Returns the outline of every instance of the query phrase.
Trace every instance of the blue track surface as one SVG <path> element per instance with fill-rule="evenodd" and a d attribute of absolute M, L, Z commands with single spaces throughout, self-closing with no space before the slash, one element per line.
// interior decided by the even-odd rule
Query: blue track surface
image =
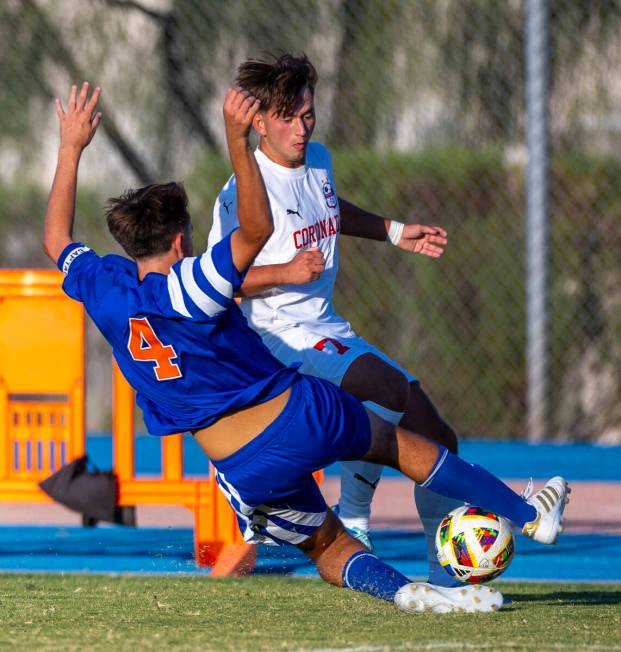
<path fill-rule="evenodd" d="M 142 528 L 132 529 L 110 526 L 93 529 L 42 526 L 22 527 L 0 526 L 0 572 L 77 572 L 155 574 L 209 574 L 209 569 L 196 569 L 193 558 L 193 534 L 191 529 Z M 600 581 L 621 582 L 621 569 L 616 561 L 621 555 L 621 536 L 574 534 L 562 536 L 557 546 L 543 546 L 521 536 L 517 540 L 518 553 L 503 579 L 510 580 Z M 381 531 L 373 534 L 378 555 L 410 577 L 424 577 L 426 573 L 425 544 L 423 534 L 403 531 Z M 256 574 L 286 573 L 300 575 L 316 575 L 314 568 L 303 555 L 293 548 L 260 546 Z"/>
<path fill-rule="evenodd" d="M 523 479 L 531 476 L 537 479 L 546 479 L 555 474 L 562 475 L 570 480 L 621 481 L 621 446 L 606 447 L 583 444 L 577 445 L 532 445 L 520 442 L 506 442 L 462 441 L 460 455 L 467 460 L 481 465 L 504 479 Z M 146 435 L 136 438 L 136 472 L 140 474 L 155 474 L 161 472 L 161 459 L 160 438 Z M 99 468 L 108 469 L 112 467 L 112 441 L 110 435 L 88 436 L 87 449 L 90 458 Z M 207 460 L 191 436 L 186 435 L 184 446 L 184 468 L 188 475 L 207 474 Z M 395 470 L 385 469 L 386 477 L 401 475 Z M 338 474 L 338 464 L 327 469 L 327 474 Z"/>
<path fill-rule="evenodd" d="M 49 526 L 0 526 L 0 571 L 132 573 L 167 574 L 191 573 L 208 574 L 208 570 L 196 568 L 192 557 L 193 534 L 191 529 L 154 528 L 129 529 L 113 526 L 91 528 Z M 546 478 L 552 473 L 561 474 L 571 480 L 621 482 L 621 447 L 602 447 L 586 445 L 533 445 L 511 442 L 479 442 L 462 443 L 462 455 L 470 461 L 477 462 L 505 479 Z M 557 546 L 542 546 L 520 536 L 517 541 L 518 554 L 503 579 L 603 581 L 621 582 L 621 568 L 617 561 L 621 556 L 621 536 L 594 534 L 564 534 Z M 377 553 L 410 577 L 422 577 L 426 574 L 425 547 L 422 533 L 391 531 L 374 532 Z M 288 573 L 315 575 L 314 569 L 296 549 L 260 546 L 257 573 Z M 136 440 L 136 473 L 152 475 L 160 472 L 160 439 L 144 435 Z M 111 436 L 89 436 L 87 446 L 90 458 L 100 469 L 110 469 L 112 461 Z M 207 462 L 190 436 L 183 449 L 186 476 L 207 474 Z M 329 475 L 339 473 L 338 464 L 326 470 Z M 399 475 L 390 469 L 385 475 Z"/>

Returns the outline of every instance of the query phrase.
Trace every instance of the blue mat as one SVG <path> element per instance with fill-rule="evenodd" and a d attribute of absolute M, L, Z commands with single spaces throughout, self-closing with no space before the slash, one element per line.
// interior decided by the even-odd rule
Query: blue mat
<path fill-rule="evenodd" d="M 553 475 L 562 475 L 570 480 L 621 481 L 621 446 L 606 447 L 584 444 L 563 445 L 543 444 L 536 445 L 520 442 L 476 441 L 462 441 L 460 455 L 467 460 L 480 464 L 496 475 L 506 479 L 523 479 L 531 476 L 537 479 L 546 479 Z M 161 446 L 159 437 L 145 435 L 136 438 L 136 473 L 150 475 L 161 473 Z M 87 440 L 87 451 L 94 464 L 102 469 L 110 469 L 112 465 L 112 439 L 110 435 L 90 435 Z M 198 476 L 208 474 L 207 459 L 191 436 L 184 435 L 184 468 L 187 475 Z M 340 464 L 335 464 L 325 470 L 328 475 L 339 474 Z M 394 469 L 385 469 L 385 477 L 400 476 Z"/>
<path fill-rule="evenodd" d="M 68 572 L 158 574 L 209 574 L 209 569 L 197 569 L 193 560 L 193 534 L 191 529 L 142 528 L 136 529 L 108 526 L 95 528 L 34 526 L 22 527 L 0 526 L 0 572 Z M 621 555 L 621 537 L 611 535 L 565 534 L 556 546 L 543 546 L 521 536 L 517 538 L 517 553 L 511 566 L 502 578 L 508 580 L 600 581 L 621 582 L 621 569 L 617 561 Z M 426 573 L 425 541 L 422 533 L 390 530 L 373 533 L 379 556 L 410 577 L 424 577 Z M 294 548 L 259 546 L 256 574 L 283 573 L 316 577 L 314 566 Z"/>
<path fill-rule="evenodd" d="M 0 571 L 130 573 L 168 574 L 209 574 L 209 569 L 196 569 L 193 559 L 193 534 L 191 529 L 142 528 L 132 529 L 110 526 L 87 529 L 76 527 L 32 526 L 0 526 Z M 533 445 L 517 442 L 469 442 L 462 443 L 462 454 L 465 459 L 479 463 L 505 479 L 521 479 L 531 476 L 540 479 L 558 473 L 572 480 L 621 482 L 621 447 L 601 447 L 589 445 Z M 507 579 L 603 581 L 621 582 L 621 568 L 617 562 L 621 555 L 621 536 L 596 534 L 563 535 L 558 546 L 542 546 L 522 537 L 518 537 L 518 553 L 511 567 L 503 577 Z M 426 574 L 425 546 L 422 534 L 392 530 L 373 533 L 378 553 L 411 577 L 422 577 Z M 314 567 L 292 547 L 281 549 L 261 546 L 256 573 L 287 573 L 315 575 Z M 136 440 L 136 470 L 138 474 L 153 475 L 161 472 L 160 438 L 140 435 Z M 88 436 L 87 448 L 90 458 L 99 468 L 109 469 L 112 462 L 112 441 L 110 435 Z M 201 476 L 208 472 L 206 459 L 192 438 L 187 435 L 184 447 L 184 465 L 187 476 Z M 339 474 L 339 464 L 326 469 L 328 475 Z M 386 476 L 398 476 L 397 472 L 387 468 Z"/>

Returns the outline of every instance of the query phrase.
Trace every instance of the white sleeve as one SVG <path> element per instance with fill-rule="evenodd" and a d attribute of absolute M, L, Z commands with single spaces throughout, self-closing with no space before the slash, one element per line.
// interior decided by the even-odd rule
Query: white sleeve
<path fill-rule="evenodd" d="M 244 274 L 237 271 L 232 259 L 230 236 L 225 236 L 223 239 L 200 256 L 184 258 L 173 265 L 168 275 L 167 284 L 171 304 L 174 311 L 187 317 L 192 318 L 205 316 L 213 317 L 230 307 L 234 293 L 243 283 Z"/>
<path fill-rule="evenodd" d="M 237 195 L 235 177 L 232 176 L 219 194 L 214 205 L 212 227 L 208 236 L 208 248 L 212 247 L 239 226 L 237 214 Z"/>

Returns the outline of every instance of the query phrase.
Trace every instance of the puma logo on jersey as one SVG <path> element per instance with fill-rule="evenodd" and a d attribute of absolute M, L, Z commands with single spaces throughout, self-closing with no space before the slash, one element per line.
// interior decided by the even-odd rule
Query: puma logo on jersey
<path fill-rule="evenodd" d="M 222 203 L 223 206 L 228 214 L 229 214 L 229 208 L 232 204 L 233 202 L 231 201 L 227 203 L 227 202 L 223 200 Z"/>
<path fill-rule="evenodd" d="M 289 215 L 297 215 L 300 219 L 304 219 L 303 218 L 299 212 L 299 210 L 287 209 L 286 210 L 286 214 Z"/>

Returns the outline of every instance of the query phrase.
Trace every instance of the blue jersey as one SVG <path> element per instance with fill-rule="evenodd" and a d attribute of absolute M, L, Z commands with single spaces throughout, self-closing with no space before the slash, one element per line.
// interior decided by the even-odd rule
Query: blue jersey
<path fill-rule="evenodd" d="M 162 435 L 203 428 L 213 423 L 227 412 L 266 401 L 284 391 L 295 380 L 297 366 L 286 367 L 276 360 L 250 327 L 233 299 L 233 294 L 241 286 L 244 275 L 239 273 L 232 262 L 230 235 L 200 256 L 184 258 L 173 266 L 169 274 L 150 273 L 140 282 L 135 262 L 117 255 L 100 256 L 81 243 L 73 243 L 64 248 L 57 265 L 66 275 L 62 288 L 68 295 L 84 304 L 88 313 L 112 347 L 115 359 L 129 383 L 137 392 L 137 402 L 143 411 L 145 424 L 151 434 Z"/>

